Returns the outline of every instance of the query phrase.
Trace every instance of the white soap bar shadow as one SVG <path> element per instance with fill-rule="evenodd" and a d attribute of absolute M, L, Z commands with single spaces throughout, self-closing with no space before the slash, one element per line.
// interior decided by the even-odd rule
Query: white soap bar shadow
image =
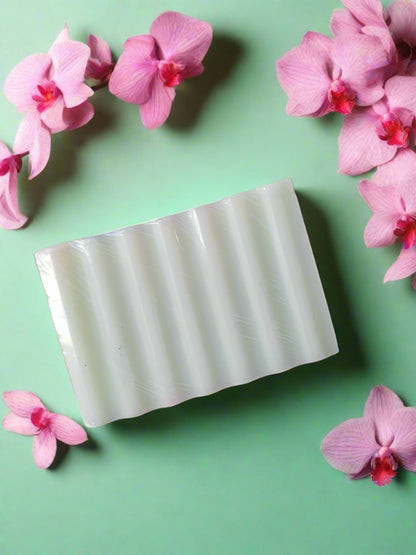
<path fill-rule="evenodd" d="M 61 346 L 85 424 L 89 426 L 99 426 L 115 420 L 137 416 L 158 408 L 171 406 L 189 399 L 325 358 L 339 352 L 327 305 L 292 182 L 287 179 L 206 205 L 152 221 L 96 236 L 69 242 L 41 250 L 35 256 Z"/>

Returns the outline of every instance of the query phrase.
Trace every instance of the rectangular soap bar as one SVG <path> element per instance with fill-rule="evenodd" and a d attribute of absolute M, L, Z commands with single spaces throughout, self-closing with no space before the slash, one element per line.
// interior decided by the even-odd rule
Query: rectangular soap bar
<path fill-rule="evenodd" d="M 118 419 L 137 416 L 157 408 L 170 406 L 194 397 L 208 394 L 336 354 L 338 348 L 327 305 L 292 182 L 288 179 L 226 198 L 217 202 L 123 229 L 50 247 L 37 252 L 35 257 L 66 363 L 86 426 L 99 426 Z"/>

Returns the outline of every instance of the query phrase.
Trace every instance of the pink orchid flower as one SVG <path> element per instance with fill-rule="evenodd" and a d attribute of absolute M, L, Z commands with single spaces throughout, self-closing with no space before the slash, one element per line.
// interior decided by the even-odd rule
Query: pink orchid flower
<path fill-rule="evenodd" d="M 116 64 L 109 81 L 109 91 L 122 100 L 139 105 L 142 122 L 147 129 L 153 129 L 163 124 L 169 115 L 175 94 L 175 87 L 185 79 L 199 75 L 203 72 L 202 61 L 212 41 L 212 27 L 207 23 L 173 11 L 168 11 L 160 15 L 151 25 L 150 34 L 131 37 L 124 43 L 123 51 Z"/>
<path fill-rule="evenodd" d="M 344 119 L 339 138 L 339 150 L 338 171 L 345 174 L 354 175 L 366 172 L 375 167 L 391 160 L 399 150 L 414 145 L 414 133 L 413 124 L 416 113 L 416 96 L 414 92 L 416 87 L 416 77 L 408 76 L 394 76 L 385 83 L 385 97 L 371 107 L 363 108 L 358 108 Z"/>
<path fill-rule="evenodd" d="M 384 278 L 384 282 L 401 279 L 416 273 L 416 153 L 408 149 L 399 152 L 392 161 L 377 168 L 375 173 L 371 180 L 362 180 L 359 185 L 359 192 L 373 213 L 365 229 L 364 240 L 367 247 L 382 247 L 390 245 L 396 242 L 401 242 L 403 247 L 398 258 L 389 269 Z M 416 290 L 416 278 L 412 285 Z"/>
<path fill-rule="evenodd" d="M 22 161 L 21 156 L 11 153 L 5 144 L 0 141 L 0 226 L 6 229 L 17 229 L 23 226 L 27 222 L 27 217 L 21 213 L 18 206 L 17 189 L 17 177 L 22 165 Z"/>
<path fill-rule="evenodd" d="M 396 475 L 399 465 L 412 472 L 416 472 L 416 408 L 406 407 L 397 395 L 387 387 L 379 385 L 372 389 L 366 402 L 363 417 L 347 420 L 328 433 L 322 442 L 321 451 L 328 463 L 338 470 L 347 474 L 350 479 L 357 479 L 370 475 L 372 482 L 380 486 L 389 484 Z"/>
<path fill-rule="evenodd" d="M 112 58 L 111 50 L 107 42 L 102 39 L 101 38 L 91 34 L 88 39 L 88 43 L 91 53 L 86 67 L 85 78 L 96 86 L 101 86 L 107 83 L 114 68 L 114 64 Z"/>
<path fill-rule="evenodd" d="M 50 134 L 82 126 L 90 120 L 94 113 L 92 105 L 87 100 L 94 92 L 83 82 L 90 51 L 87 45 L 70 39 L 66 26 L 53 44 L 47 54 L 35 54 L 27 57 L 14 67 L 7 77 L 4 87 L 5 96 L 11 101 L 24 116 L 17 132 L 13 147 L 15 152 L 22 154 L 29 152 L 30 178 L 36 177 L 44 168 L 50 156 Z"/>
<path fill-rule="evenodd" d="M 6 430 L 24 435 L 33 435 L 33 454 L 36 465 L 43 469 L 48 468 L 52 463 L 55 457 L 58 440 L 69 445 L 78 445 L 88 440 L 87 434 L 81 426 L 71 419 L 63 415 L 50 412 L 34 393 L 23 391 L 10 391 L 3 394 L 3 400 L 11 411 L 3 420 L 2 425 Z"/>
<path fill-rule="evenodd" d="M 346 37 L 342 36 L 332 39 L 320 33 L 308 32 L 304 37 L 301 44 L 284 54 L 277 62 L 276 67 L 278 80 L 283 89 L 289 97 L 286 110 L 289 115 L 320 117 L 332 111 L 349 114 L 355 106 L 366 106 L 374 104 L 384 96 L 383 84 L 388 70 L 389 59 L 381 41 L 377 37 L 355 34 Z"/>
<path fill-rule="evenodd" d="M 385 15 L 386 21 L 393 40 L 396 46 L 400 65 L 399 71 L 404 74 L 411 75 L 416 75 L 416 3 L 405 0 L 395 0 L 386 8 Z"/>

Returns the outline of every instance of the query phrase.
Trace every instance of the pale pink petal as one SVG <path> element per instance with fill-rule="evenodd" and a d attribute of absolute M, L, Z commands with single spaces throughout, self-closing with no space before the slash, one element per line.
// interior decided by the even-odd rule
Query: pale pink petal
<path fill-rule="evenodd" d="M 35 54 L 26 58 L 16 65 L 7 76 L 4 86 L 4 93 L 7 99 L 17 107 L 19 111 L 26 111 L 32 106 L 36 104 L 32 97 L 37 91 L 37 85 L 47 78 L 52 62 L 49 56 L 45 54 Z"/>
<path fill-rule="evenodd" d="M 3 420 L 2 425 L 3 428 L 9 431 L 23 435 L 35 435 L 39 431 L 38 427 L 33 424 L 29 418 L 24 418 L 17 415 L 13 413 L 9 413 Z"/>
<path fill-rule="evenodd" d="M 323 51 L 327 54 L 328 58 L 328 62 L 330 63 L 330 53 L 333 47 L 333 39 L 328 36 L 318 32 L 309 31 L 304 34 L 304 35 L 300 44 L 305 45 L 319 49 Z"/>
<path fill-rule="evenodd" d="M 390 109 L 399 108 L 406 108 L 416 114 L 416 97 L 415 93 L 416 85 L 416 77 L 412 76 L 394 76 L 385 83 L 385 92 L 389 103 Z"/>
<path fill-rule="evenodd" d="M 405 197 L 406 203 L 412 204 L 410 198 L 416 196 L 412 190 L 415 186 L 416 166 L 416 153 L 409 148 L 405 149 L 399 149 L 394 159 L 378 167 L 372 178 L 372 182 L 376 185 L 385 186 L 390 186 L 397 189 L 400 195 Z M 407 210 L 410 211 L 407 205 Z"/>
<path fill-rule="evenodd" d="M 341 0 L 344 5 L 358 21 L 364 25 L 378 25 L 382 27 L 386 26 L 383 16 L 383 6 L 379 0 Z"/>
<path fill-rule="evenodd" d="M 400 464 L 405 468 L 413 472 L 416 472 L 416 408 L 410 407 L 403 407 L 396 411 L 392 416 L 390 424 L 394 434 L 394 440 L 390 447 L 394 456 L 399 459 Z"/>
<path fill-rule="evenodd" d="M 374 421 L 376 429 L 376 438 L 381 446 L 389 446 L 393 438 L 393 432 L 391 426 L 391 418 L 395 411 L 403 407 L 404 405 L 400 398 L 390 389 L 382 385 L 378 385 L 372 389 L 367 399 L 364 409 L 364 416 Z"/>
<path fill-rule="evenodd" d="M 78 41 L 70 40 L 56 42 L 50 49 L 49 54 L 53 62 L 53 71 L 51 77 L 53 79 L 63 95 L 66 107 L 70 108 L 78 105 L 82 103 L 94 94 L 93 90 L 84 83 L 84 78 L 86 66 L 90 55 L 90 50 L 88 46 Z"/>
<path fill-rule="evenodd" d="M 397 42 L 405 42 L 411 46 L 416 46 L 416 4 L 407 0 L 395 0 L 389 4 L 386 10 L 386 15 L 389 20 L 388 26 L 393 38 Z"/>
<path fill-rule="evenodd" d="M 63 114 L 65 107 L 64 99 L 61 95 L 55 101 L 40 114 L 40 118 L 46 126 L 50 131 L 52 133 L 56 133 L 65 130 L 67 126 L 64 120 Z"/>
<path fill-rule="evenodd" d="M 51 415 L 50 422 L 50 429 L 57 439 L 69 445 L 75 445 L 87 441 L 88 437 L 84 429 L 77 423 L 73 420 L 63 415 L 55 413 Z"/>
<path fill-rule="evenodd" d="M 342 80 L 350 85 L 357 95 L 357 105 L 362 106 L 372 105 L 384 96 L 383 84 L 385 75 L 385 68 L 388 66 L 389 60 L 388 56 L 380 40 L 376 37 L 357 34 L 358 35 L 339 36 L 335 38 L 333 48 L 332 56 L 335 64 L 342 69 Z"/>
<path fill-rule="evenodd" d="M 388 145 L 386 141 L 380 140 L 376 132 L 376 126 L 379 116 L 370 108 L 356 108 L 351 114 L 346 116 L 344 119 L 339 137 L 339 152 L 338 171 L 343 174 L 356 175 L 366 172 L 378 165 L 386 163 L 393 158 L 397 151 L 397 147 Z"/>
<path fill-rule="evenodd" d="M 88 40 L 88 44 L 91 52 L 90 56 L 97 59 L 101 62 L 109 64 L 113 63 L 112 62 L 112 56 L 110 47 L 108 43 L 96 35 L 90 34 Z"/>
<path fill-rule="evenodd" d="M 209 23 L 172 11 L 168 11 L 161 14 L 152 24 L 150 28 L 151 35 L 156 39 L 161 52 L 160 59 L 171 60 L 185 65 L 185 67 L 191 67 L 200 64 L 206 53 L 212 41 L 212 28 Z"/>
<path fill-rule="evenodd" d="M 11 152 L 7 146 L 4 143 L 0 141 L 0 161 L 11 156 Z"/>
<path fill-rule="evenodd" d="M 400 206 L 400 202 L 398 205 L 398 197 L 396 188 L 393 186 L 384 186 L 381 184 L 375 184 L 373 180 L 364 179 L 360 181 L 358 188 L 359 193 L 374 213 L 380 211 L 396 215 L 397 210 Z"/>
<path fill-rule="evenodd" d="M 374 454 L 380 449 L 375 439 L 375 426 L 373 421 L 368 418 L 355 418 L 344 422 L 329 432 L 325 437 L 321 446 L 321 451 L 327 462 L 337 469 L 347 474 L 355 474 L 361 471 L 366 465 Z"/>
<path fill-rule="evenodd" d="M 40 115 L 35 109 L 28 112 L 19 125 L 14 142 L 13 148 L 15 153 L 22 154 L 29 152 L 29 164 L 30 172 L 29 179 L 33 178 L 41 172 L 47 164 L 50 154 L 51 145 L 50 130 L 41 122 Z"/>
<path fill-rule="evenodd" d="M 397 238 L 394 234 L 395 225 L 400 216 L 399 212 L 396 218 L 392 218 L 391 212 L 388 213 L 377 213 L 371 217 L 364 231 L 364 239 L 365 245 L 369 248 L 382 247 L 389 246 L 396 242 Z"/>
<path fill-rule="evenodd" d="M 363 468 L 360 472 L 356 473 L 350 474 L 347 476 L 352 480 L 354 480 L 361 479 L 369 475 L 370 475 L 372 469 L 371 468 L 371 461 L 369 461 Z"/>
<path fill-rule="evenodd" d="M 405 278 L 415 273 L 416 273 L 416 247 L 411 247 L 407 249 L 402 248 L 399 255 L 397 259 L 388 270 L 385 275 L 383 282 L 393 281 Z"/>
<path fill-rule="evenodd" d="M 136 104 L 143 104 L 149 100 L 151 92 L 151 85 L 157 71 L 156 45 L 154 39 L 148 34 L 129 38 L 124 44 L 123 51 L 119 58 L 111 75 L 109 82 L 109 89 L 112 94 L 125 101 Z"/>
<path fill-rule="evenodd" d="M 140 105 L 140 113 L 143 124 L 147 129 L 153 129 L 163 124 L 170 114 L 172 102 L 175 96 L 175 91 L 173 87 L 165 87 L 159 77 L 157 77 L 153 80 L 150 99 L 144 104 Z"/>
<path fill-rule="evenodd" d="M 18 204 L 17 187 L 17 171 L 14 169 L 4 176 L 0 176 L 0 226 L 6 229 L 19 229 L 26 223 L 28 218 L 20 212 Z"/>
<path fill-rule="evenodd" d="M 311 44 L 306 43 L 298 46 L 285 53 L 276 63 L 277 76 L 281 86 L 288 96 L 286 111 L 289 115 L 298 116 L 315 115 L 325 104 L 329 112 L 328 92 L 331 80 L 327 70 L 331 63 L 329 52 L 318 48 Z"/>
<path fill-rule="evenodd" d="M 62 30 L 57 37 L 51 47 L 52 48 L 58 43 L 64 41 L 70 40 L 70 38 L 68 26 L 69 25 L 65 24 Z"/>
<path fill-rule="evenodd" d="M 39 432 L 39 434 L 34 436 L 33 441 L 33 455 L 36 465 L 40 468 L 45 469 L 49 467 L 52 463 L 55 457 L 56 453 L 57 444 L 56 439 L 52 432 L 47 428 L 45 428 Z"/>
<path fill-rule="evenodd" d="M 333 10 L 332 15 L 330 22 L 330 28 L 334 36 L 357 33 L 361 32 L 360 31 L 362 26 L 358 20 L 353 16 L 349 10 L 341 8 L 336 8 L 338 9 Z"/>
<path fill-rule="evenodd" d="M 46 408 L 41 401 L 38 396 L 31 392 L 24 391 L 18 390 L 13 391 L 8 391 L 3 393 L 3 400 L 8 407 L 12 412 L 18 416 L 25 418 L 29 418 L 32 412 L 35 408 L 40 407 Z"/>
<path fill-rule="evenodd" d="M 65 108 L 63 114 L 63 118 L 65 122 L 67 130 L 72 130 L 81 127 L 86 124 L 91 120 L 94 115 L 94 108 L 91 102 L 87 101 L 82 104 L 73 108 Z"/>

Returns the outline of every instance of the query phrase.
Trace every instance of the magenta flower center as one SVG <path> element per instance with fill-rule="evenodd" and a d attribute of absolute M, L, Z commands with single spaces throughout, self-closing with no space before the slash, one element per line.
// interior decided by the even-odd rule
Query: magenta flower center
<path fill-rule="evenodd" d="M 379 123 L 380 123 L 377 134 L 380 139 L 387 142 L 387 144 L 400 147 L 408 147 L 408 139 L 411 128 L 409 127 L 405 127 L 398 115 L 393 112 L 389 112 L 383 115 Z"/>
<path fill-rule="evenodd" d="M 351 89 L 341 80 L 337 79 L 332 82 L 328 92 L 328 98 L 332 111 L 335 111 L 345 115 L 346 114 L 350 114 L 352 110 L 356 103 L 356 93 Z"/>
<path fill-rule="evenodd" d="M 50 412 L 46 409 L 42 407 L 38 407 L 34 409 L 33 410 L 30 417 L 31 421 L 35 426 L 41 430 L 45 428 L 49 425 L 50 419 Z"/>
<path fill-rule="evenodd" d="M 19 155 L 11 155 L 11 156 L 4 159 L 0 161 L 0 176 L 4 176 L 12 170 L 13 166 L 16 168 L 17 172 L 20 172 L 22 165 L 22 157 Z"/>
<path fill-rule="evenodd" d="M 53 80 L 49 80 L 37 85 L 37 94 L 32 95 L 32 99 L 37 103 L 37 108 L 38 112 L 42 112 L 53 104 L 57 98 L 61 95 L 61 92 Z"/>
<path fill-rule="evenodd" d="M 398 466 L 397 462 L 392 455 L 389 449 L 384 447 L 371 459 L 371 480 L 379 486 L 383 486 L 389 484 L 396 475 L 397 467 Z"/>
<path fill-rule="evenodd" d="M 403 244 L 403 248 L 407 249 L 415 245 L 416 245 L 416 219 L 412 216 L 408 214 L 404 214 L 397 220 L 395 229 L 394 230 L 394 234 Z"/>
<path fill-rule="evenodd" d="M 183 79 L 183 71 L 184 67 L 182 64 L 178 64 L 172 61 L 167 61 L 163 60 L 158 63 L 159 74 L 165 86 L 170 87 L 178 86 Z"/>

